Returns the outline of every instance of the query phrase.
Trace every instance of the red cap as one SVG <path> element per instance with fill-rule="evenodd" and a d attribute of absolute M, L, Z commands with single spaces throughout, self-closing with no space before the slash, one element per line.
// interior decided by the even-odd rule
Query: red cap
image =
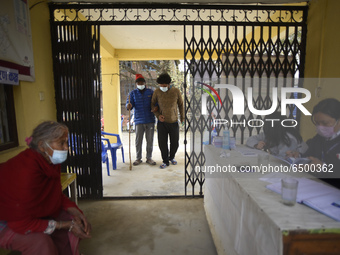
<path fill-rule="evenodd" d="M 144 77 L 140 74 L 136 74 L 136 79 L 134 80 L 141 79 L 139 78 L 144 79 Z"/>

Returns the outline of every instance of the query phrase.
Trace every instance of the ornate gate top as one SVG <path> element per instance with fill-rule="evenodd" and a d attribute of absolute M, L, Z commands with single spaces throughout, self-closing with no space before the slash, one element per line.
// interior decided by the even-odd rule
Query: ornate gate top
<path fill-rule="evenodd" d="M 130 24 L 138 22 L 139 25 L 152 24 L 164 24 L 166 23 L 187 25 L 194 24 L 224 24 L 229 23 L 241 25 L 257 25 L 261 24 L 286 25 L 299 25 L 306 22 L 307 16 L 307 6 L 282 6 L 254 5 L 198 5 L 176 4 L 81 4 L 62 4 L 52 3 L 50 5 L 51 17 L 54 17 L 53 22 L 91 22 L 102 25 L 115 23 L 116 24 Z"/>

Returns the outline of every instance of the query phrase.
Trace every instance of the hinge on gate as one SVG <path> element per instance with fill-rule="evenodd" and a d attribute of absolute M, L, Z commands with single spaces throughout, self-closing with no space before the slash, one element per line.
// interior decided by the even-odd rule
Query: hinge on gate
<path fill-rule="evenodd" d="M 187 144 L 187 140 L 184 140 L 184 144 Z"/>

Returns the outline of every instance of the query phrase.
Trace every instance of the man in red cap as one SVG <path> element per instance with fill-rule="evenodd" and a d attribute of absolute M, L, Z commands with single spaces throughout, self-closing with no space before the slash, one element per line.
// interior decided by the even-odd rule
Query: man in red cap
<path fill-rule="evenodd" d="M 133 164 L 134 166 L 139 165 L 142 161 L 142 145 L 144 133 L 146 138 L 146 163 L 152 165 L 156 165 L 156 162 L 152 160 L 153 143 L 154 131 L 155 117 L 153 112 L 151 112 L 151 99 L 153 94 L 153 90 L 146 88 L 146 82 L 144 78 L 141 74 L 136 74 L 136 80 L 135 80 L 137 88 L 130 92 L 130 104 L 129 102 L 129 98 L 127 98 L 126 107 L 129 110 L 134 109 L 134 121 L 136 126 L 135 128 L 136 140 L 135 138 L 136 152 L 136 159 Z"/>

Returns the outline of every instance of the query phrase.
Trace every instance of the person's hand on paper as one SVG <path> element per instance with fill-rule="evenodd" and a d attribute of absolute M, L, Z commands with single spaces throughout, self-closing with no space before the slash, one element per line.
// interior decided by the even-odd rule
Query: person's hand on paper
<path fill-rule="evenodd" d="M 266 144 L 264 141 L 261 141 L 259 142 L 253 147 L 260 150 L 264 149 L 264 148 Z"/>
<path fill-rule="evenodd" d="M 300 157 L 300 153 L 297 151 L 287 151 L 286 154 L 287 157 L 291 157 L 296 158 Z"/>
<path fill-rule="evenodd" d="M 312 165 L 312 164 L 316 165 L 321 164 L 322 166 L 323 162 L 317 158 L 313 157 L 309 157 L 307 158 L 311 160 L 312 161 L 308 164 Z"/>

